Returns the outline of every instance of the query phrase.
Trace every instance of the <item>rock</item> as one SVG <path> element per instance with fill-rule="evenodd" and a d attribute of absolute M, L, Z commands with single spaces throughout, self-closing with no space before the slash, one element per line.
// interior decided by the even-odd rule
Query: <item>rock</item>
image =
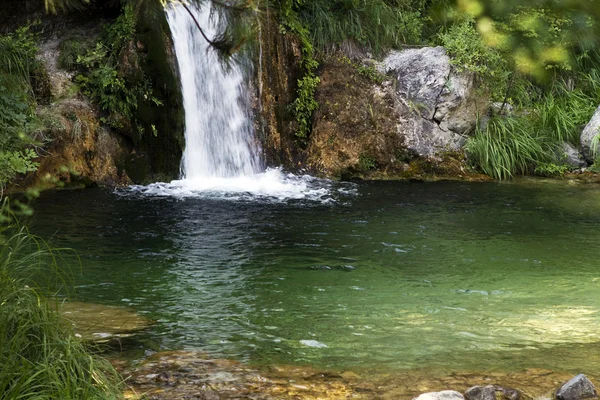
<path fill-rule="evenodd" d="M 466 400 L 496 400 L 496 391 L 495 386 L 489 385 L 487 386 L 475 386 L 470 388 L 465 392 L 464 396 Z"/>
<path fill-rule="evenodd" d="M 399 95 L 413 103 L 423 118 L 432 120 L 436 112 L 439 99 L 444 90 L 450 74 L 450 60 L 443 47 L 425 48 L 391 52 L 385 59 L 380 68 L 381 72 L 394 76 L 397 80 L 397 91 Z"/>
<path fill-rule="evenodd" d="M 144 317 L 137 314 L 128 308 L 89 303 L 73 302 L 62 302 L 57 306 L 60 311 L 62 316 L 72 323 L 74 330 L 86 340 L 90 340 L 96 342 L 104 342 L 113 338 L 123 338 L 134 334 L 152 325 L 152 321 Z"/>
<path fill-rule="evenodd" d="M 496 392 L 500 392 L 502 398 L 508 400 L 519 400 L 521 397 L 521 393 L 517 390 L 516 389 L 501 387 L 503 386 L 494 385 Z"/>
<path fill-rule="evenodd" d="M 570 143 L 562 142 L 561 146 L 556 155 L 556 164 L 563 164 L 565 163 L 575 168 L 581 168 L 589 166 L 580 152 L 574 147 Z"/>
<path fill-rule="evenodd" d="M 379 71 L 391 76 L 397 81 L 396 94 L 401 102 L 423 120 L 419 123 L 407 124 L 400 128 L 405 137 L 406 147 L 422 156 L 431 156 L 444 151 L 458 151 L 466 141 L 465 135 L 474 129 L 479 115 L 485 115 L 489 108 L 489 101 L 483 93 L 478 93 L 475 88 L 474 75 L 467 73 L 458 73 L 451 67 L 450 60 L 443 47 L 424 47 L 426 48 L 392 51 L 378 67 Z"/>
<path fill-rule="evenodd" d="M 450 390 L 444 390 L 446 391 L 432 392 L 423 394 L 412 400 L 463 400 L 465 399 L 462 394 L 456 391 Z"/>
<path fill-rule="evenodd" d="M 583 374 L 579 374 L 562 385 L 556 392 L 555 396 L 557 400 L 570 400 L 593 399 L 598 398 L 598 394 L 592 382 Z"/>
<path fill-rule="evenodd" d="M 580 137 L 582 152 L 586 161 L 593 163 L 594 158 L 591 147 L 594 137 L 600 133 L 600 105 L 595 112 L 587 126 L 584 129 Z"/>

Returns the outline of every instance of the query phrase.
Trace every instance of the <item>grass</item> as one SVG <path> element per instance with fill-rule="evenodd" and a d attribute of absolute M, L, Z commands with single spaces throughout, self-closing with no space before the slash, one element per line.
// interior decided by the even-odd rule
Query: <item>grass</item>
<path fill-rule="evenodd" d="M 534 134 L 533 126 L 526 118 L 510 117 L 506 118 L 498 117 L 493 117 L 484 129 L 478 129 L 468 141 L 465 148 L 471 162 L 486 174 L 497 179 L 505 179 L 510 178 L 517 174 L 525 174 L 532 170 L 537 163 L 550 161 L 553 153 L 552 141 L 547 137 Z"/>
<path fill-rule="evenodd" d="M 419 12 L 412 10 L 410 6 L 392 5 L 383 0 L 359 1 L 333 0 L 315 0 L 302 3 L 299 12 L 302 19 L 310 29 L 312 41 L 318 49 L 327 49 L 332 46 L 340 46 L 349 41 L 354 41 L 378 53 L 387 48 L 398 47 L 407 42 L 416 42 L 420 40 L 422 25 L 422 19 Z"/>
<path fill-rule="evenodd" d="M 0 366 L 0 400 L 23 399 L 113 399 L 122 398 L 118 375 L 107 361 L 94 354 L 88 346 L 75 336 L 71 328 L 60 316 L 56 305 L 52 305 L 46 298 L 55 294 L 58 289 L 68 283 L 69 270 L 61 267 L 64 263 L 61 251 L 52 248 L 42 240 L 29 232 L 25 226 L 2 226 L 3 245 L 0 251 Z"/>

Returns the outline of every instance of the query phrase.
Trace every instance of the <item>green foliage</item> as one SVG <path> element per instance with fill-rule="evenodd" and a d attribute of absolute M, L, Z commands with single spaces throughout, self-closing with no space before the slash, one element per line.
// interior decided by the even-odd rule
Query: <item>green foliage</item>
<path fill-rule="evenodd" d="M 537 129 L 545 131 L 551 140 L 555 142 L 569 142 L 576 145 L 579 144 L 579 140 L 582 128 L 589 120 L 596 108 L 599 99 L 590 96 L 579 89 L 567 90 L 565 83 L 559 83 L 548 93 L 544 95 L 540 102 L 535 105 L 534 113 L 531 117 L 535 121 Z"/>
<path fill-rule="evenodd" d="M 300 138 L 307 138 L 312 128 L 312 119 L 314 111 L 319 107 L 319 105 L 315 98 L 316 89 L 320 81 L 320 79 L 312 73 L 307 73 L 304 77 L 298 80 L 297 97 L 292 106 L 292 109 L 298 123 L 298 128 L 295 135 Z"/>
<path fill-rule="evenodd" d="M 498 49 L 491 47 L 485 43 L 481 35 L 475 28 L 474 20 L 468 19 L 453 26 L 446 32 L 439 35 L 442 44 L 446 49 L 451 58 L 451 63 L 459 72 L 466 71 L 472 72 L 478 76 L 482 82 L 486 82 L 486 86 L 492 94 L 493 98 L 500 99 L 504 96 L 509 75 L 509 71 L 508 64 L 504 56 Z"/>
<path fill-rule="evenodd" d="M 37 44 L 37 39 L 28 26 L 17 28 L 16 31 L 0 37 L 0 72 L 4 74 L 9 74 L 19 77 L 28 83 L 34 69 L 38 63 L 35 57 L 38 49 Z"/>
<path fill-rule="evenodd" d="M 86 54 L 94 45 L 90 40 L 82 37 L 75 37 L 73 38 L 69 38 L 62 41 L 59 46 L 60 53 L 58 59 L 59 66 L 64 69 L 70 71 L 79 71 L 81 66 L 78 62 L 78 57 Z"/>
<path fill-rule="evenodd" d="M 2 224 L 0 228 L 4 240 L 0 250 L 0 365 L 0 391 L 2 399 L 112 399 L 121 398 L 118 375 L 108 362 L 92 354 L 80 339 L 76 338 L 69 325 L 58 315 L 58 307 L 53 305 L 47 300 L 47 296 L 53 295 L 58 287 L 68 282 L 68 270 L 63 269 L 60 263 L 63 259 L 61 251 L 52 248 L 42 240 L 30 234 L 26 228 Z M 5 214 L 8 206 L 5 201 L 0 214 Z"/>
<path fill-rule="evenodd" d="M 362 0 L 296 0 L 296 7 L 302 23 L 310 29 L 312 42 L 320 49 L 327 49 L 332 46 L 339 46 L 348 41 L 353 41 L 377 53 L 388 48 L 398 47 L 407 42 L 418 42 L 421 36 L 422 22 L 420 10 L 412 9 L 410 2 L 375 0 L 366 1 Z"/>
<path fill-rule="evenodd" d="M 382 74 L 373 67 L 372 66 L 356 65 L 357 70 L 359 74 L 365 77 L 375 83 L 381 84 L 387 79 L 386 75 Z"/>
<path fill-rule="evenodd" d="M 97 102 L 101 109 L 109 113 L 109 117 L 103 120 L 111 126 L 118 129 L 124 128 L 123 121 L 131 121 L 137 126 L 136 115 L 140 102 L 147 101 L 159 105 L 163 104 L 153 95 L 152 83 L 148 77 L 144 76 L 134 81 L 126 79 L 119 67 L 119 59 L 135 35 L 136 17 L 132 3 L 125 5 L 122 14 L 111 24 L 105 27 L 105 31 L 102 38 L 93 48 L 89 49 L 82 55 L 78 55 L 76 62 L 83 72 L 76 77 L 76 81 L 83 89 L 85 94 L 89 96 Z M 142 135 L 143 131 L 138 125 L 138 134 Z"/>
<path fill-rule="evenodd" d="M 0 37 L 0 187 L 3 187 L 18 174 L 37 170 L 38 163 L 34 161 L 37 155 L 32 146 L 34 141 L 31 137 L 34 131 L 35 121 L 31 106 L 33 102 L 31 83 L 31 76 L 38 67 L 35 58 L 37 47 L 34 35 L 29 31 L 29 27 L 23 27 L 12 33 Z"/>
<path fill-rule="evenodd" d="M 116 20 L 111 24 L 105 26 L 104 39 L 104 43 L 108 44 L 114 53 L 113 56 L 118 56 L 118 53 L 134 38 L 136 31 L 137 18 L 132 1 L 124 6 L 122 12 Z"/>
<path fill-rule="evenodd" d="M 282 29 L 284 33 L 288 31 L 296 35 L 299 39 L 301 44 L 302 58 L 301 63 L 304 70 L 304 76 L 298 80 L 297 96 L 291 106 L 292 112 L 298 124 L 296 132 L 296 136 L 301 139 L 306 139 L 310 133 L 312 126 L 312 121 L 313 113 L 319 106 L 315 98 L 316 89 L 320 81 L 315 72 L 319 65 L 314 54 L 314 47 L 309 36 L 309 30 L 300 20 L 295 8 L 302 3 L 302 0 L 282 0 L 280 12 L 282 21 Z"/>
<path fill-rule="evenodd" d="M 375 159 L 367 155 L 363 154 L 362 153 L 359 157 L 359 168 L 361 172 L 367 172 L 369 171 L 377 168 L 377 163 Z"/>
<path fill-rule="evenodd" d="M 467 142 L 465 146 L 470 162 L 486 174 L 498 179 L 505 179 L 510 178 L 515 174 L 527 174 L 537 163 L 548 162 L 552 159 L 553 149 L 551 141 L 546 137 L 534 134 L 530 121 L 524 118 L 510 117 L 506 118 L 498 117 L 493 117 L 488 123 L 484 129 L 477 129 L 475 133 Z"/>
<path fill-rule="evenodd" d="M 95 99 L 103 110 L 113 113 L 118 113 L 128 119 L 132 119 L 137 108 L 137 90 L 140 88 L 133 85 L 128 85 L 124 78 L 119 74 L 116 63 L 110 62 L 111 59 L 108 54 L 108 49 L 101 43 L 97 43 L 96 47 L 88 52 L 83 56 L 78 56 L 78 63 L 82 65 L 89 72 L 77 76 L 76 80 L 84 89 L 85 93 Z"/>
<path fill-rule="evenodd" d="M 562 176 L 570 170 L 570 166 L 565 164 L 545 163 L 539 163 L 535 168 L 535 174 L 539 176 L 550 177 Z"/>

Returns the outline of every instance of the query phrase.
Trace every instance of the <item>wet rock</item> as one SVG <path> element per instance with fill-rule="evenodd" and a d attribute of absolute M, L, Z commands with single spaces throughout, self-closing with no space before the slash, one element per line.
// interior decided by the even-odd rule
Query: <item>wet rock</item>
<path fill-rule="evenodd" d="M 592 117 L 588 124 L 584 129 L 580 137 L 581 146 L 584 157 L 588 162 L 592 163 L 594 160 L 593 149 L 591 148 L 593 139 L 600 133 L 600 106 L 599 106 Z"/>
<path fill-rule="evenodd" d="M 518 400 L 522 398 L 521 393 L 517 390 L 516 389 L 501 387 L 503 386 L 494 385 L 495 390 L 500 394 L 501 398 L 505 399 L 506 400 Z"/>
<path fill-rule="evenodd" d="M 422 394 L 414 399 L 412 400 L 463 400 L 465 399 L 462 394 L 456 391 L 450 390 L 444 390 L 446 391 L 433 392 Z"/>
<path fill-rule="evenodd" d="M 556 392 L 555 396 L 557 400 L 570 400 L 593 399 L 598 398 L 598 394 L 592 382 L 583 374 L 579 374 L 562 385 Z"/>
<path fill-rule="evenodd" d="M 487 386 L 474 386 L 470 388 L 465 392 L 464 396 L 466 400 L 496 400 L 496 391 L 495 386 L 489 385 Z"/>

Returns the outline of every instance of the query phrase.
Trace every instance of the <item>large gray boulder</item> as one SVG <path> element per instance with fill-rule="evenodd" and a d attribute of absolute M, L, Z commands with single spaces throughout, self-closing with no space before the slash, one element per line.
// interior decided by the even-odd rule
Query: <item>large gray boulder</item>
<path fill-rule="evenodd" d="M 414 399 L 412 400 L 465 400 L 462 394 L 456 391 L 450 390 L 446 390 L 439 392 L 433 392 L 422 394 Z"/>
<path fill-rule="evenodd" d="M 556 392 L 555 396 L 557 400 L 573 400 L 594 399 L 598 399 L 598 394 L 592 382 L 583 374 L 579 374 L 562 385 Z"/>
<path fill-rule="evenodd" d="M 413 111 L 414 116 L 422 120 L 409 124 L 403 124 L 401 128 L 408 148 L 423 156 L 428 156 L 448 150 L 459 150 L 465 143 L 466 135 L 474 129 L 479 116 L 488 112 L 489 102 L 484 94 L 476 91 L 473 74 L 459 73 L 452 68 L 449 57 L 443 47 L 425 47 L 391 52 L 378 67 L 379 71 L 393 78 L 396 83 L 396 95 L 400 103 Z"/>
<path fill-rule="evenodd" d="M 580 137 L 582 152 L 585 158 L 589 162 L 593 162 L 594 156 L 591 148 L 594 137 L 600 134 L 600 105 L 596 110 L 593 116 L 590 121 L 584 129 Z"/>

